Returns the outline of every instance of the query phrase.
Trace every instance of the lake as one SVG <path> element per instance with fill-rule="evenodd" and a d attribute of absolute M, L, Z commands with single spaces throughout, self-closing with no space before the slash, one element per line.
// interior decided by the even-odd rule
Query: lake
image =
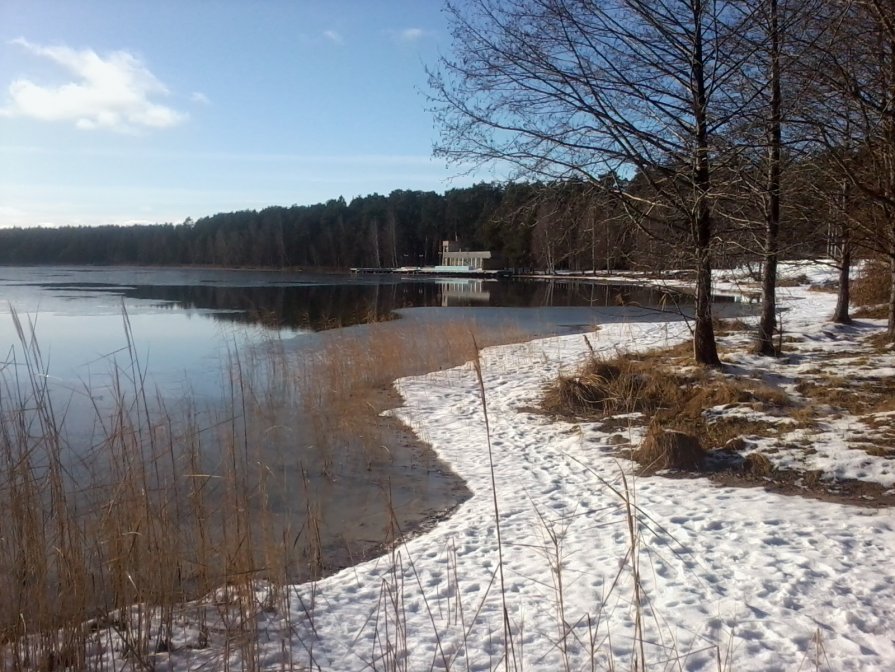
<path fill-rule="evenodd" d="M 378 359 L 393 356 L 388 375 L 408 375 L 463 362 L 463 350 L 454 347 L 473 330 L 480 344 L 584 331 L 604 321 L 678 319 L 678 314 L 655 312 L 672 296 L 660 290 L 568 280 L 496 280 L 201 269 L 0 267 L 3 302 L 0 327 L 6 402 L 21 393 L 22 382 L 36 377 L 45 388 L 64 427 L 64 457 L 71 488 L 93 486 L 106 465 L 109 428 L 121 433 L 116 414 L 137 414 L 156 450 L 156 430 L 164 430 L 172 466 L 154 467 L 160 483 L 187 469 L 178 441 L 190 443 L 203 473 L 222 474 L 224 446 L 239 443 L 245 453 L 243 470 L 267 478 L 263 500 L 280 527 L 306 535 L 311 514 L 320 531 L 314 542 L 323 556 L 316 561 L 328 571 L 350 564 L 380 546 L 396 528 L 406 532 L 428 522 L 469 495 L 464 486 L 406 429 L 378 415 L 396 401 L 388 392 L 388 380 L 355 380 L 359 370 L 382 363 L 361 362 L 368 350 Z M 400 350 L 415 341 L 427 340 L 428 351 L 413 357 Z M 38 347 L 23 348 L 12 314 L 22 322 L 26 343 L 33 337 Z M 305 565 L 294 570 L 301 578 L 318 573 Z M 184 439 L 186 425 L 195 426 L 194 439 Z M 22 406 L 32 404 L 33 391 L 24 393 Z"/>
<path fill-rule="evenodd" d="M 398 317 L 420 321 L 473 319 L 484 328 L 511 326 L 533 337 L 581 331 L 603 319 L 635 319 L 644 312 L 635 307 L 621 312 L 614 306 L 620 301 L 647 307 L 658 305 L 664 295 L 663 291 L 570 281 L 527 281 L 401 277 L 396 275 L 358 276 L 231 270 L 119 268 L 0 267 L 0 291 L 5 304 L 0 309 L 0 343 L 6 352 L 15 349 L 18 339 L 9 312 L 9 305 L 34 326 L 52 379 L 60 386 L 79 387 L 86 383 L 100 384 L 111 359 L 127 357 L 123 309 L 130 320 L 136 353 L 148 368 L 151 382 L 171 395 L 186 389 L 203 395 L 215 392 L 218 381 L 208 374 L 229 350 L 252 345 L 272 336 L 292 342 L 293 347 L 316 347 L 322 339 L 308 337 L 314 333 Z"/>

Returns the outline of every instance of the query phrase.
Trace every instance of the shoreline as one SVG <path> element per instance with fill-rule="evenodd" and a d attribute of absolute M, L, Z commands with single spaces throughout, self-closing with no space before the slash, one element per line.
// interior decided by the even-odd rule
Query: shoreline
<path fill-rule="evenodd" d="M 420 366 L 412 360 L 405 361 L 387 385 L 366 385 L 353 400 L 353 411 L 361 410 L 359 417 L 352 418 L 352 426 L 362 427 L 377 438 L 387 457 L 386 461 L 378 463 L 369 470 L 362 486 L 372 493 L 391 487 L 393 478 L 399 478 L 404 486 L 409 481 L 414 494 L 395 503 L 386 492 L 387 506 L 363 510 L 363 527 L 365 531 L 378 530 L 383 533 L 380 538 L 363 537 L 357 526 L 358 516 L 340 517 L 346 528 L 321 530 L 331 541 L 324 544 L 324 566 L 319 577 L 303 577 L 296 585 L 311 583 L 386 554 L 393 548 L 426 533 L 451 516 L 474 495 L 467 483 L 431 445 L 398 416 L 405 402 L 397 388 L 397 381 L 403 378 L 429 375 L 463 365 L 470 361 L 469 356 L 442 352 L 436 361 Z M 527 343 L 543 337 L 493 329 L 480 334 L 482 347 Z M 405 328 L 413 330 L 413 323 L 395 320 L 371 325 L 358 325 L 365 328 L 385 327 L 400 332 Z"/>
<path fill-rule="evenodd" d="M 323 545 L 323 564 L 319 577 L 302 577 L 295 585 L 311 583 L 384 555 L 393 547 L 431 530 L 440 522 L 450 517 L 456 509 L 473 496 L 465 481 L 424 441 L 415 434 L 412 429 L 389 412 L 400 408 L 401 402 L 396 390 L 374 390 L 364 405 L 366 422 L 375 427 L 390 455 L 389 465 L 374 466 L 363 486 L 373 493 L 383 490 L 383 479 L 390 485 L 394 477 L 408 478 L 421 490 L 419 497 L 402 498 L 400 502 L 391 501 L 391 494 L 383 493 L 387 501 L 385 506 L 363 510 L 362 529 L 358 526 L 359 515 L 349 515 L 342 518 L 345 524 L 322 530 L 321 535 L 331 540 Z M 375 538 L 375 530 L 382 534 L 381 538 Z"/>
<path fill-rule="evenodd" d="M 420 435 L 401 418 L 406 403 L 396 384 L 401 379 L 423 377 L 463 366 L 472 360 L 472 354 L 441 351 L 435 360 L 428 360 L 422 366 L 411 357 L 400 361 L 398 370 L 391 371 L 388 383 L 379 385 L 368 383 L 350 393 L 352 415 L 360 411 L 360 417 L 351 417 L 352 429 L 374 433 L 388 457 L 384 463 L 378 462 L 373 473 L 364 479 L 363 486 L 374 492 L 393 476 L 405 477 L 426 491 L 422 499 L 402 502 L 398 505 L 363 511 L 366 530 L 375 529 L 383 532 L 379 538 L 370 538 L 349 531 L 355 523 L 355 517 L 342 518 L 349 528 L 339 529 L 338 520 L 329 535 L 336 541 L 326 546 L 326 567 L 318 578 L 324 578 L 388 553 L 392 548 L 432 530 L 437 524 L 449 518 L 475 494 L 466 481 L 424 436 Z M 491 347 L 517 345 L 525 347 L 540 340 L 591 333 L 595 325 L 581 325 L 576 329 L 559 334 L 531 333 L 509 330 L 505 326 L 476 324 L 475 338 L 480 350 Z M 362 339 L 364 332 L 383 330 L 389 339 L 399 343 L 419 337 L 413 322 L 401 318 L 350 327 L 353 332 L 334 333 L 335 338 Z M 672 311 L 656 311 L 669 324 L 686 321 L 686 316 Z M 298 584 L 317 580 L 306 576 Z M 350 543 L 345 543 L 346 532 Z"/>

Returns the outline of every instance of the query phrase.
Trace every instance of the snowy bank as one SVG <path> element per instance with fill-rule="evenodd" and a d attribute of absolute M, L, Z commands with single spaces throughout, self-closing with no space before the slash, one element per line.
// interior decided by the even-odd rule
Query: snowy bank
<path fill-rule="evenodd" d="M 481 356 L 502 548 L 498 548 L 488 444 L 478 378 L 472 364 L 396 382 L 405 404 L 396 411 L 467 483 L 474 495 L 434 529 L 395 548 L 393 552 L 318 582 L 291 588 L 288 611 L 260 608 L 251 629 L 257 639 L 254 664 L 265 669 L 379 670 L 486 670 L 510 668 L 535 670 L 627 668 L 642 650 L 648 669 L 722 670 L 887 670 L 895 667 L 895 528 L 892 510 L 863 508 L 770 493 L 758 488 L 719 487 L 706 479 L 635 478 L 616 450 L 617 439 L 594 424 L 554 421 L 532 411 L 544 386 L 562 372 L 570 373 L 590 352 L 581 335 L 486 349 Z M 683 322 L 607 324 L 588 337 L 593 348 L 604 352 L 661 347 L 690 337 Z M 189 646 L 200 634 L 187 611 L 179 622 L 178 647 L 156 655 L 156 665 L 176 669 L 220 669 L 225 662 L 239 666 L 240 650 Z M 824 329 L 823 319 L 832 312 L 835 295 L 798 288 L 780 288 L 787 332 L 812 337 Z M 814 459 L 835 461 L 845 445 L 831 438 Z M 864 470 L 871 477 L 887 478 L 888 460 L 880 457 Z M 638 567 L 644 594 L 635 596 L 633 570 Z M 631 545 L 628 511 L 636 520 L 637 542 Z M 734 362 L 743 367 L 751 361 L 745 354 Z M 503 586 L 497 567 L 503 555 Z M 505 622 L 509 633 L 509 649 L 505 650 Z M 627 477 L 627 505 L 621 474 Z"/>

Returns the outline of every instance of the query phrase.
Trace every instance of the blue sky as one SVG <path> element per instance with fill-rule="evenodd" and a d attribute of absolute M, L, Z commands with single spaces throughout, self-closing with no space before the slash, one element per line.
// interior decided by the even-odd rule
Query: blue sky
<path fill-rule="evenodd" d="M 0 226 L 67 225 L 143 222 L 178 222 L 222 211 L 308 203 L 400 189 L 442 190 L 471 183 L 472 177 L 456 177 L 462 171 L 430 157 L 436 132 L 425 102 L 425 67 L 450 47 L 439 0 L 241 0 L 65 1 L 1 0 L 0 5 Z"/>

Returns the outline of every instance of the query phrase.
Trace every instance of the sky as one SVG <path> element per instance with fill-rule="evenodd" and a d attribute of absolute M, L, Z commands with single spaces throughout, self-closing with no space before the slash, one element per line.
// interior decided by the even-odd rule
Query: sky
<path fill-rule="evenodd" d="M 426 68 L 451 47 L 440 0 L 139 0 L 0 0 L 0 227 L 181 222 L 217 212 L 310 203 L 402 189 L 442 190 L 466 185 L 487 175 L 463 175 L 462 169 L 430 156 L 438 133 L 426 104 Z"/>

